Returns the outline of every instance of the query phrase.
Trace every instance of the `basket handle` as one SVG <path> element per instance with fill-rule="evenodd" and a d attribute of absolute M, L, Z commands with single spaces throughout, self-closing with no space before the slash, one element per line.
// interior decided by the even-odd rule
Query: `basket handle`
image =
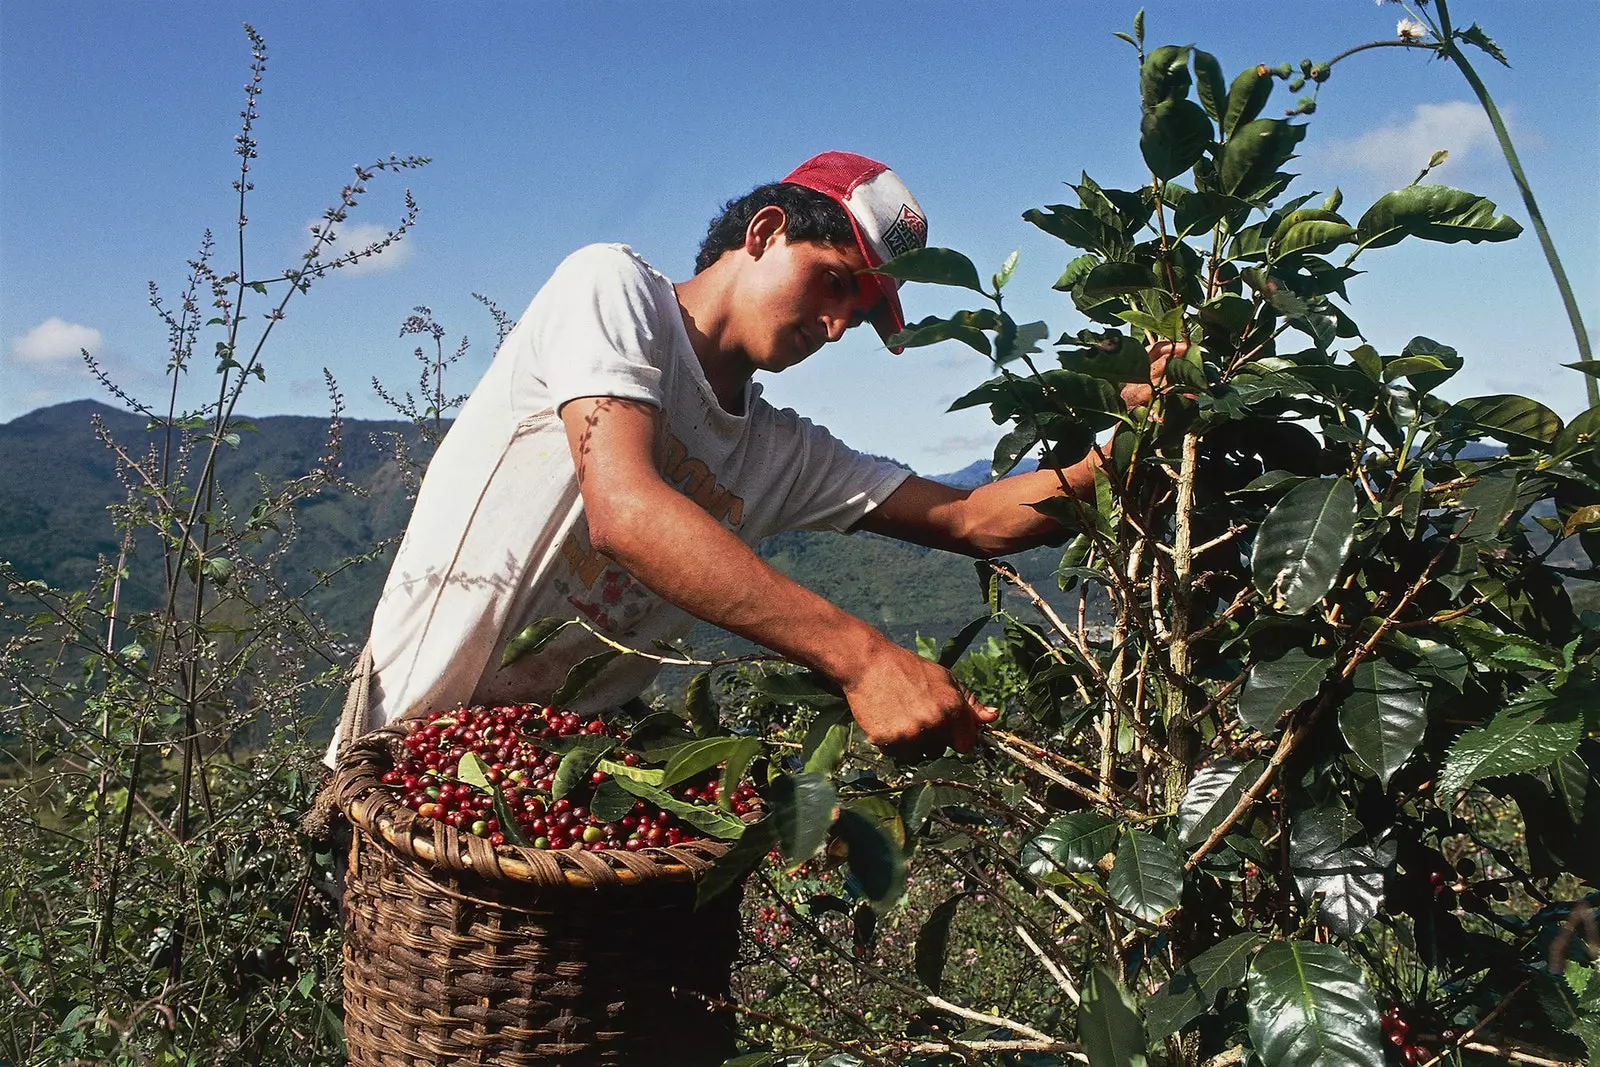
<path fill-rule="evenodd" d="M 372 649 L 369 641 L 361 651 L 354 666 L 354 673 L 348 688 L 338 728 L 338 746 L 336 752 L 336 761 L 341 764 L 354 742 L 370 731 L 370 708 L 371 686 L 374 670 Z"/>

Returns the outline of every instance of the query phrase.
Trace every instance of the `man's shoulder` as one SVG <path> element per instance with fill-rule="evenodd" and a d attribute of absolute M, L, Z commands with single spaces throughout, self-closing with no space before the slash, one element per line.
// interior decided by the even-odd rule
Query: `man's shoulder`
<path fill-rule="evenodd" d="M 599 278 L 612 277 L 639 281 L 654 285 L 671 285 L 670 280 L 652 266 L 630 246 L 620 243 L 594 243 L 582 247 L 569 254 L 558 267 L 552 278 L 565 276 Z"/>

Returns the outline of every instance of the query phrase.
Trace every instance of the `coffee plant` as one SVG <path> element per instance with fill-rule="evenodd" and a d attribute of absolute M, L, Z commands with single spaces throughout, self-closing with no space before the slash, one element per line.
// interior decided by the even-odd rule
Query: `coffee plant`
<path fill-rule="evenodd" d="M 1314 95 L 1283 108 L 1274 90 L 1327 84 L 1334 62 L 1249 66 L 1229 77 L 1216 57 L 1194 46 L 1145 47 L 1142 16 L 1125 39 L 1137 49 L 1141 153 L 1151 181 L 1131 191 L 1075 181 L 1076 202 L 1028 210 L 1023 217 L 1070 248 L 1056 288 L 1092 326 L 1060 334 L 1006 313 L 1014 256 L 986 283 L 967 256 L 935 247 L 894 259 L 882 272 L 979 295 L 982 305 L 909 325 L 897 340 L 910 348 L 956 339 L 990 358 L 994 373 L 952 407 L 986 407 L 1003 431 L 992 462 L 999 477 L 1032 452 L 1056 470 L 1089 457 L 1096 464 L 1094 499 L 1037 502 L 1071 531 L 1057 576 L 1066 611 L 997 560 L 977 564 L 988 611 L 935 654 L 950 664 L 986 623 L 1003 626 L 1005 658 L 1024 683 L 1002 692 L 1009 715 L 973 756 L 899 769 L 852 748 L 841 702 L 801 676 L 767 677 L 767 697 L 818 709 L 800 753 L 775 774 L 771 818 L 749 830 L 726 864 L 747 866 L 775 844 L 790 864 L 843 860 L 849 892 L 814 896 L 790 921 L 831 942 L 806 914 L 884 908 L 903 892 L 908 857 L 917 883 L 957 871 L 964 886 L 927 912 L 912 954 L 918 985 L 881 973 L 921 1020 L 930 1007 L 949 1024 L 937 1041 L 829 1009 L 861 1035 L 795 1026 L 802 1043 L 846 1062 L 948 1062 L 982 1053 L 1114 1065 L 1254 1062 L 1270 1067 L 1354 1067 L 1495 1059 L 1544 1065 L 1600 1056 L 1600 983 L 1594 983 L 1600 877 L 1600 614 L 1590 610 L 1600 541 L 1600 411 L 1567 421 L 1524 396 L 1441 397 L 1463 360 L 1448 343 L 1417 335 L 1396 353 L 1365 343 L 1346 283 L 1400 241 L 1476 244 L 1514 239 L 1522 228 L 1483 197 L 1424 179 L 1354 209 L 1284 170 L 1309 132 Z M 977 908 L 1018 934 L 1071 1008 L 1051 1031 L 940 998 L 951 934 Z M 1503 59 L 1482 29 L 1452 30 L 1442 2 L 1435 22 L 1406 27 L 1398 44 L 1457 54 L 1463 42 Z M 1151 398 L 1128 411 L 1123 390 L 1151 379 Z M 769 1051 L 746 1062 L 799 1062 Z"/>

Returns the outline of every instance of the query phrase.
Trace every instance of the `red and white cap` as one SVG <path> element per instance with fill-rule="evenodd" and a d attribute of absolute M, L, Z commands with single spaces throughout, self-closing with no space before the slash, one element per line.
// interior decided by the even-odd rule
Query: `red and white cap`
<path fill-rule="evenodd" d="M 784 178 L 782 182 L 799 185 L 827 195 L 845 209 L 853 228 L 858 245 L 869 267 L 876 267 L 905 252 L 926 247 L 928 228 L 925 214 L 902 180 L 884 164 L 850 152 L 828 151 L 807 160 Z M 880 290 L 884 300 L 872 317 L 873 324 L 884 341 L 904 328 L 904 316 L 898 293 L 899 281 L 881 274 L 866 274 L 862 280 Z"/>

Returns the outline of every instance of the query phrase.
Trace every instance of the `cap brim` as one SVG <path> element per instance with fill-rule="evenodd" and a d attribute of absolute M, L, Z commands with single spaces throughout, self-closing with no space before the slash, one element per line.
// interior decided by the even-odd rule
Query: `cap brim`
<path fill-rule="evenodd" d="M 903 353 L 903 347 L 888 345 L 890 338 L 903 330 L 905 326 L 902 306 L 898 294 L 898 288 L 892 278 L 877 274 L 865 274 L 864 278 L 875 284 L 882 297 L 870 316 L 870 320 L 891 353 L 898 355 Z"/>

